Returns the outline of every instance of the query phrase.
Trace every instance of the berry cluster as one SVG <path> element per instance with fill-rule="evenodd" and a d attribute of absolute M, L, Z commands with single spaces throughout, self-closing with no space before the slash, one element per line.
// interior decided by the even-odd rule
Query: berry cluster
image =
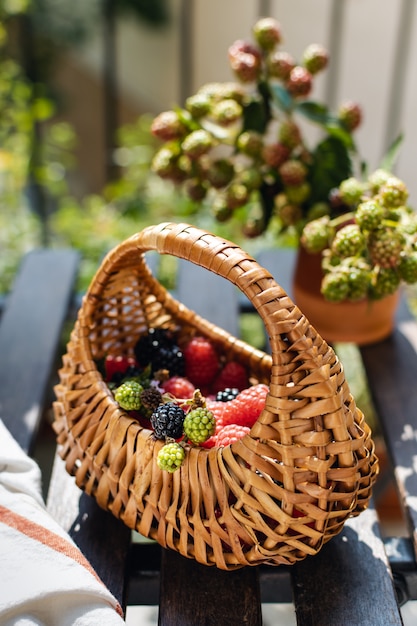
<path fill-rule="evenodd" d="M 305 226 L 301 238 L 301 243 L 310 253 L 322 253 L 323 278 L 321 290 L 324 297 L 330 301 L 338 302 L 343 300 L 380 299 L 395 292 L 401 283 L 417 283 L 417 214 L 407 205 L 408 191 L 403 181 L 382 169 L 377 169 L 364 182 L 353 177 L 345 180 L 333 194 L 339 209 L 343 207 L 341 214 L 335 217 L 325 216 L 310 222 Z"/>
<path fill-rule="evenodd" d="M 151 429 L 155 438 L 164 441 L 165 445 L 159 451 L 157 461 L 160 468 L 172 473 L 180 467 L 185 457 L 185 447 L 192 445 L 209 447 L 229 445 L 248 432 L 264 407 L 268 387 L 264 385 L 250 386 L 248 373 L 242 365 L 234 361 L 225 362 L 218 354 L 214 344 L 202 335 L 188 339 L 181 349 L 175 333 L 162 329 L 152 329 L 146 334 L 141 336 L 134 348 L 135 357 L 107 355 L 104 364 L 104 376 L 119 406 L 140 422 L 143 427 Z"/>
<path fill-rule="evenodd" d="M 361 122 L 361 109 L 353 102 L 344 102 L 336 113 L 330 112 L 325 105 L 309 99 L 316 75 L 327 67 L 329 60 L 328 51 L 320 44 L 310 44 L 299 61 L 281 47 L 282 35 L 280 23 L 272 18 L 264 18 L 257 21 L 252 30 L 253 42 L 237 40 L 228 49 L 228 59 L 235 82 L 205 84 L 185 101 L 185 107 L 160 113 L 152 122 L 152 133 L 164 143 L 153 157 L 152 169 L 161 177 L 181 187 L 198 208 L 209 205 L 218 221 L 225 222 L 233 216 L 244 223 L 243 232 L 248 237 L 259 236 L 269 227 L 284 231 L 302 225 L 305 221 L 326 211 L 328 192 L 351 174 L 350 153 L 355 150 L 351 135 Z M 301 117 L 322 127 L 324 135 L 314 149 L 308 147 L 301 130 Z"/>

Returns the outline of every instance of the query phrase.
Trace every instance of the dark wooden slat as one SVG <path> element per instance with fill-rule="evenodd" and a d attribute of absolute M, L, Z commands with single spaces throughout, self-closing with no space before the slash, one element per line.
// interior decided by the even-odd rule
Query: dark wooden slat
<path fill-rule="evenodd" d="M 417 475 L 415 471 L 415 461 L 417 438 L 417 324 L 403 305 L 399 312 L 398 324 L 392 336 L 382 342 L 360 349 L 373 400 L 389 454 L 393 465 L 395 478 L 405 510 L 405 515 L 413 542 L 415 551 L 417 547 Z"/>
<path fill-rule="evenodd" d="M 61 336 L 63 322 L 66 318 L 76 275 L 79 255 L 73 250 L 37 250 L 28 254 L 23 261 L 1 319 L 0 333 L 0 407 L 2 418 L 9 430 L 26 452 L 31 452 L 39 425 L 49 378 L 53 369 Z"/>
<path fill-rule="evenodd" d="M 162 550 L 161 593 L 159 611 L 159 626 L 241 626 L 245 624 L 252 626 L 261 626 L 262 622 L 258 573 L 257 568 L 248 567 L 232 572 L 227 572 L 203 565 L 168 550 Z"/>
<path fill-rule="evenodd" d="M 131 532 L 124 524 L 110 513 L 100 508 L 93 498 L 84 493 L 77 487 L 73 478 L 66 472 L 64 462 L 56 455 L 52 473 L 47 502 L 48 511 L 57 522 L 68 532 L 104 583 L 117 599 L 121 605 L 125 609 L 127 590 L 126 572 L 131 538 Z"/>
<path fill-rule="evenodd" d="M 395 596 L 393 582 L 383 545 L 377 529 L 377 518 L 374 510 L 370 508 L 358 517 L 350 520 L 346 523 L 341 534 L 335 537 L 313 558 L 307 558 L 294 566 L 292 572 L 294 597 L 298 626 L 332 626 L 364 624 L 368 626 L 399 626 L 403 623 Z"/>

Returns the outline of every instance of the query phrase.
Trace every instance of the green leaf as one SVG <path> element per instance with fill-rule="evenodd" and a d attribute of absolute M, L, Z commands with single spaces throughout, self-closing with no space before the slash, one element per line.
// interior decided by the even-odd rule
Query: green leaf
<path fill-rule="evenodd" d="M 386 154 L 382 159 L 380 164 L 380 168 L 386 170 L 390 172 L 393 170 L 396 160 L 398 157 L 399 151 L 403 141 L 403 134 L 401 133 L 393 142 L 390 146 Z"/>
<path fill-rule="evenodd" d="M 273 99 L 276 105 L 282 110 L 287 113 L 291 112 L 294 106 L 294 102 L 288 91 L 280 85 L 271 85 L 270 88 Z"/>
<path fill-rule="evenodd" d="M 309 176 L 309 180 L 312 190 L 311 202 L 327 201 L 330 190 L 339 186 L 342 181 L 352 175 L 352 165 L 349 151 L 344 141 L 336 136 L 329 136 L 322 140 L 317 146 L 313 153 L 313 162 L 310 168 Z"/>
<path fill-rule="evenodd" d="M 326 106 L 313 101 L 306 101 L 295 104 L 295 110 L 307 118 L 312 121 L 320 124 L 324 126 L 330 124 L 334 122 L 334 116 L 330 114 L 328 109 Z"/>

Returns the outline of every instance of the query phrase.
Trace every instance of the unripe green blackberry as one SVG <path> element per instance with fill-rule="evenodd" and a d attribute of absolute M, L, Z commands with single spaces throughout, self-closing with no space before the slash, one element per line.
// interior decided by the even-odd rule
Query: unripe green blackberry
<path fill-rule="evenodd" d="M 293 204 L 297 204 L 301 205 L 308 199 L 311 193 L 311 187 L 308 182 L 304 182 L 300 184 L 293 186 L 285 186 L 284 192 L 287 197 L 288 201 Z"/>
<path fill-rule="evenodd" d="M 245 154 L 254 158 L 259 158 L 261 155 L 263 146 L 263 142 L 262 135 L 255 131 L 244 131 L 238 136 L 236 145 L 239 151 Z"/>
<path fill-rule="evenodd" d="M 278 133 L 278 142 L 290 149 L 297 147 L 301 142 L 301 132 L 299 127 L 294 121 L 290 120 L 286 120 L 281 123 Z"/>
<path fill-rule="evenodd" d="M 306 68 L 311 74 L 315 74 L 324 69 L 328 65 L 329 57 L 328 52 L 325 47 L 319 44 L 312 43 L 305 50 L 303 54 L 303 63 Z"/>
<path fill-rule="evenodd" d="M 360 300 L 366 297 L 369 289 L 371 278 L 371 273 L 369 265 L 364 259 L 356 257 L 344 259 L 343 266 L 348 272 L 348 279 L 349 289 L 347 298 L 352 301 Z"/>
<path fill-rule="evenodd" d="M 303 163 L 297 159 L 289 159 L 282 164 L 279 168 L 278 171 L 284 185 L 285 186 L 298 186 L 302 184 L 305 180 L 307 173 L 307 169 Z"/>
<path fill-rule="evenodd" d="M 399 207 L 406 204 L 408 197 L 408 190 L 404 182 L 396 177 L 392 176 L 380 187 L 378 197 L 383 206 L 388 207 Z"/>
<path fill-rule="evenodd" d="M 368 179 L 368 183 L 371 193 L 375 195 L 379 192 L 380 188 L 384 185 L 391 176 L 391 174 L 386 170 L 379 168 L 369 175 Z"/>
<path fill-rule="evenodd" d="M 206 408 L 200 407 L 190 411 L 185 418 L 183 426 L 184 432 L 187 438 L 193 443 L 200 444 L 207 440 L 210 436 L 214 434 L 216 422 L 213 413 Z"/>
<path fill-rule="evenodd" d="M 262 184 L 263 180 L 262 174 L 260 173 L 259 169 L 252 168 L 248 168 L 239 173 L 237 179 L 250 191 L 254 190 L 259 189 Z"/>
<path fill-rule="evenodd" d="M 308 208 L 307 215 L 307 220 L 312 221 L 317 219 L 321 217 L 330 215 L 330 205 L 325 202 L 317 202 Z"/>
<path fill-rule="evenodd" d="M 160 469 L 172 473 L 176 471 L 182 464 L 185 458 L 185 451 L 183 447 L 179 444 L 175 442 L 171 442 L 164 445 L 159 451 L 157 457 L 157 464 Z"/>
<path fill-rule="evenodd" d="M 379 299 L 392 294 L 398 289 L 400 282 L 400 277 L 398 272 L 393 267 L 378 267 L 373 269 L 372 273 L 370 297 L 374 299 Z"/>
<path fill-rule="evenodd" d="M 358 225 L 362 230 L 369 231 L 374 230 L 382 226 L 382 221 L 386 212 L 379 203 L 372 200 L 368 200 L 359 204 L 356 210 L 355 218 Z"/>
<path fill-rule="evenodd" d="M 276 213 L 277 215 L 285 226 L 289 226 L 297 224 L 302 217 L 302 209 L 299 205 L 293 204 L 287 202 L 279 203 L 276 207 Z"/>
<path fill-rule="evenodd" d="M 351 132 L 357 129 L 360 124 L 362 120 L 362 111 L 360 106 L 356 103 L 348 101 L 342 104 L 339 108 L 338 115 L 339 119 L 348 131 Z"/>
<path fill-rule="evenodd" d="M 209 166 L 205 171 L 205 177 L 214 188 L 218 189 L 224 187 L 231 182 L 234 176 L 234 167 L 231 161 L 227 159 L 218 159 L 218 160 L 211 162 Z"/>
<path fill-rule="evenodd" d="M 229 206 L 226 203 L 223 195 L 219 195 L 214 201 L 212 207 L 212 211 L 215 218 L 217 222 L 221 223 L 225 223 L 232 217 L 233 213 L 233 209 Z"/>
<path fill-rule="evenodd" d="M 286 82 L 286 86 L 289 92 L 294 98 L 307 96 L 310 92 L 312 88 L 312 76 L 310 72 L 304 67 L 296 65 L 291 71 L 289 76 Z"/>
<path fill-rule="evenodd" d="M 334 302 L 340 302 L 345 300 L 348 298 L 349 290 L 349 275 L 347 270 L 342 266 L 338 266 L 325 275 L 322 281 L 321 288 L 321 292 L 325 299 Z"/>
<path fill-rule="evenodd" d="M 255 40 L 262 49 L 266 50 L 270 50 L 280 43 L 282 38 L 280 23 L 275 19 L 271 17 L 265 17 L 257 21 L 253 28 L 253 33 Z"/>
<path fill-rule="evenodd" d="M 365 239 L 363 234 L 357 224 L 347 224 L 336 232 L 335 236 L 332 242 L 331 249 L 333 253 L 343 258 L 346 257 L 351 257 L 360 253 L 365 248 Z"/>
<path fill-rule="evenodd" d="M 417 251 L 412 251 L 407 253 L 402 251 L 398 267 L 398 270 L 401 278 L 405 283 L 412 284 L 417 282 Z"/>
<path fill-rule="evenodd" d="M 403 249 L 405 241 L 404 237 L 400 231 L 394 228 L 381 228 L 371 232 L 368 239 L 368 250 L 373 263 L 383 268 L 395 267 L 399 262 L 401 253 Z"/>
<path fill-rule="evenodd" d="M 164 146 L 157 151 L 154 156 L 151 163 L 151 169 L 162 178 L 174 179 L 178 170 L 177 159 L 178 161 L 178 151 Z"/>
<path fill-rule="evenodd" d="M 155 410 L 150 419 L 154 434 L 157 439 L 164 439 L 168 438 L 179 439 L 183 434 L 183 424 L 185 416 L 184 410 L 176 404 L 172 402 L 167 402 L 167 403 L 159 405 Z"/>
<path fill-rule="evenodd" d="M 301 243 L 308 252 L 313 253 L 317 253 L 322 251 L 329 246 L 329 241 L 333 235 L 334 231 L 333 227 L 331 225 L 329 216 L 324 216 L 322 217 L 307 223 L 304 227 L 301 237 Z"/>
<path fill-rule="evenodd" d="M 211 98 L 207 94 L 203 93 L 198 93 L 186 99 L 185 103 L 185 107 L 189 112 L 193 118 L 198 119 L 207 115 L 211 108 Z"/>
<path fill-rule="evenodd" d="M 361 199 L 365 189 L 365 185 L 354 177 L 351 177 L 346 179 L 340 184 L 339 189 L 341 200 L 348 205 L 354 205 L 358 203 Z"/>
<path fill-rule="evenodd" d="M 226 206 L 232 209 L 238 208 L 242 206 L 247 203 L 249 197 L 249 193 L 247 188 L 241 183 L 237 182 L 233 182 L 225 189 L 225 200 Z"/>
<path fill-rule="evenodd" d="M 175 111 L 165 111 L 156 116 L 152 122 L 151 127 L 151 131 L 153 135 L 164 141 L 182 138 L 187 133 L 187 128 L 179 116 Z"/>
<path fill-rule="evenodd" d="M 143 391 L 143 386 L 136 381 L 130 380 L 125 382 L 116 389 L 114 396 L 120 407 L 126 410 L 139 410 L 141 407 L 141 395 Z"/>
<path fill-rule="evenodd" d="M 198 129 L 186 136 L 181 145 L 183 152 L 192 159 L 196 159 L 209 151 L 214 146 L 214 139 L 210 132 L 203 129 Z"/>
<path fill-rule="evenodd" d="M 243 110 L 240 104 L 238 104 L 235 100 L 231 99 L 225 99 L 216 103 L 212 108 L 210 114 L 214 121 L 223 126 L 227 126 L 239 120 L 242 116 Z"/>
<path fill-rule="evenodd" d="M 269 55 L 267 59 L 267 69 L 270 76 L 284 81 L 288 79 L 293 68 L 295 67 L 296 63 L 294 59 L 288 52 L 282 51 L 276 51 Z"/>

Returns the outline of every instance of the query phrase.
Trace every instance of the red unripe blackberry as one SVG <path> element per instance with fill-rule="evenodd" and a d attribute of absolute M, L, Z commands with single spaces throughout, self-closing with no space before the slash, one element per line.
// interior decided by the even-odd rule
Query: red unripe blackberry
<path fill-rule="evenodd" d="M 265 50 L 270 50 L 280 43 L 282 38 L 280 23 L 275 19 L 271 17 L 265 17 L 257 21 L 253 28 L 254 37 L 259 46 Z"/>
<path fill-rule="evenodd" d="M 167 141 L 183 137 L 188 130 L 175 111 L 165 111 L 156 116 L 152 122 L 151 127 L 151 131 L 153 135 L 164 141 Z"/>
<path fill-rule="evenodd" d="M 360 106 L 356 103 L 348 101 L 342 104 L 339 108 L 338 116 L 340 120 L 348 131 L 355 131 L 360 124 L 362 120 L 362 110 Z"/>
<path fill-rule="evenodd" d="M 288 53 L 283 51 L 278 51 L 273 53 L 268 57 L 267 61 L 267 65 L 268 71 L 271 77 L 279 79 L 284 81 L 288 79 L 293 68 L 295 67 L 296 63 L 292 56 Z"/>
<path fill-rule="evenodd" d="M 305 68 L 300 66 L 295 66 L 291 71 L 287 81 L 286 86 L 290 94 L 294 97 L 303 97 L 307 96 L 310 92 L 312 88 L 312 76 L 310 72 Z"/>

